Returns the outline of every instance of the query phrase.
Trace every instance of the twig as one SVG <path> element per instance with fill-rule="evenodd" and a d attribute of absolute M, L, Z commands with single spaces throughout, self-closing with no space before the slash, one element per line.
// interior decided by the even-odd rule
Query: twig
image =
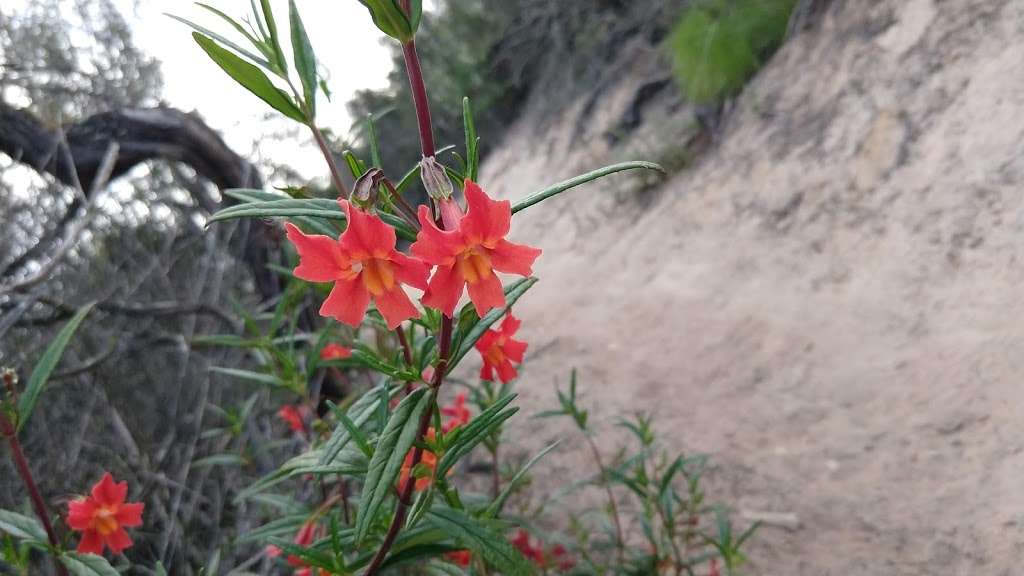
<path fill-rule="evenodd" d="M 590 448 L 596 463 L 600 469 L 602 484 L 605 489 L 608 500 L 613 521 L 616 529 L 619 564 L 624 566 L 625 558 L 625 544 L 623 531 L 616 501 L 609 482 L 609 474 L 598 449 L 592 438 L 589 434 L 584 433 L 584 436 Z"/>
<path fill-rule="evenodd" d="M 91 186 L 91 194 L 86 195 L 80 184 L 76 181 L 78 193 L 83 197 L 88 197 L 88 202 L 83 216 L 75 225 L 71 227 L 51 259 L 47 262 L 33 275 L 26 279 L 4 288 L 0 288 L 0 296 L 16 292 L 21 292 L 33 287 L 49 278 L 57 266 L 77 243 L 79 237 L 85 228 L 91 221 L 95 213 L 92 209 L 98 195 L 98 191 L 105 186 L 115 165 L 119 147 L 117 143 L 111 142 Z"/>
<path fill-rule="evenodd" d="M 47 512 L 45 503 L 34 480 L 31 470 L 24 455 L 13 424 L 4 412 L 0 411 L 0 432 L 7 439 L 11 449 L 12 458 L 20 476 L 28 492 L 35 513 L 41 521 L 52 549 L 53 559 L 57 572 L 62 576 L 67 576 L 67 571 L 56 555 L 60 545 Z"/>

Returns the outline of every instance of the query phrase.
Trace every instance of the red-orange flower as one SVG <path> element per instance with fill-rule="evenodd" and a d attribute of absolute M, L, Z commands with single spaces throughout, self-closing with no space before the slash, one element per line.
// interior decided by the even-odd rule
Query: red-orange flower
<path fill-rule="evenodd" d="M 457 395 L 453 404 L 448 406 L 444 406 L 440 408 L 442 414 L 451 418 L 444 425 L 442 429 L 445 433 L 449 432 L 458 426 L 468 424 L 471 417 L 471 412 L 466 406 L 467 395 L 464 391 Z"/>
<path fill-rule="evenodd" d="M 296 546 L 305 547 L 310 547 L 316 538 L 317 526 L 316 522 L 311 520 L 304 523 L 294 537 L 293 542 Z M 286 559 L 289 565 L 297 568 L 293 576 L 307 576 L 313 573 L 307 563 L 301 558 L 295 555 L 289 555 Z M 270 557 L 278 557 L 282 554 L 282 550 L 278 547 L 273 545 L 268 545 L 265 550 L 265 554 Z"/>
<path fill-rule="evenodd" d="M 336 343 L 329 343 L 320 350 L 320 359 L 325 361 L 345 359 L 351 357 L 352 353 L 351 349 Z"/>
<path fill-rule="evenodd" d="M 423 304 L 441 311 L 451 318 L 465 286 L 478 314 L 482 316 L 492 309 L 505 305 L 504 291 L 495 271 L 528 276 L 532 273 L 532 264 L 541 253 L 539 249 L 509 242 L 503 238 L 509 233 L 511 218 L 511 205 L 509 201 L 494 201 L 473 181 L 465 179 L 464 188 L 468 209 L 464 216 L 453 199 L 442 202 L 441 211 L 446 230 L 439 229 L 431 217 L 429 208 L 421 205 L 418 215 L 422 228 L 411 248 L 412 253 L 427 263 L 438 266 L 422 299 Z"/>
<path fill-rule="evenodd" d="M 414 491 L 421 491 L 429 487 L 432 482 L 432 475 L 437 463 L 437 458 L 435 454 L 428 450 L 423 450 L 421 454 L 419 464 L 424 466 L 431 471 L 431 475 L 419 478 L 415 478 Z M 399 493 L 404 492 L 404 489 L 413 469 L 412 463 L 415 447 L 407 453 L 400 470 L 400 474 L 397 486 Z M 432 427 L 427 430 L 424 438 L 429 441 L 434 441 L 436 436 L 435 429 Z"/>
<path fill-rule="evenodd" d="M 526 558 L 542 569 L 556 568 L 562 572 L 571 570 L 575 565 L 575 560 L 569 556 L 565 547 L 560 544 L 552 545 L 546 552 L 542 542 L 536 545 L 532 544 L 529 534 L 521 528 L 510 541 Z"/>
<path fill-rule="evenodd" d="M 511 338 L 521 325 L 520 321 L 509 314 L 502 322 L 498 330 L 489 330 L 476 342 L 475 346 L 482 356 L 483 362 L 480 373 L 480 378 L 484 380 L 493 380 L 495 371 L 498 377 L 504 384 L 517 377 L 517 372 L 512 362 L 521 363 L 528 346 L 527 343 Z"/>
<path fill-rule="evenodd" d="M 128 490 L 127 482 L 115 483 L 110 473 L 105 473 L 99 482 L 93 486 L 90 496 L 71 501 L 68 508 L 67 524 L 73 530 L 83 532 L 77 549 L 79 553 L 102 554 L 105 545 L 114 553 L 119 553 L 134 544 L 124 528 L 141 526 L 144 503 L 125 503 Z"/>
<path fill-rule="evenodd" d="M 346 200 L 338 200 L 347 215 L 347 228 L 337 241 L 322 235 L 307 235 L 290 223 L 286 224 L 288 238 L 295 246 L 300 256 L 300 264 L 293 270 L 296 277 L 313 282 L 334 282 L 333 288 L 319 310 L 321 315 L 333 317 L 343 323 L 356 327 L 361 323 L 368 305 L 372 297 L 389 328 L 393 329 L 409 318 L 419 317 L 418 311 L 402 288 L 403 283 L 421 289 L 427 289 L 428 266 L 417 259 L 406 256 L 395 249 L 396 238 L 395 231 L 378 217 L 351 206 Z"/>
<path fill-rule="evenodd" d="M 285 405 L 280 408 L 278 412 L 278 417 L 286 423 L 292 431 L 302 434 L 305 430 L 304 416 L 308 413 L 308 409 L 304 406 Z"/>
<path fill-rule="evenodd" d="M 471 561 L 471 554 L 469 550 L 459 550 L 457 551 L 449 552 L 444 555 L 445 559 L 459 566 L 468 567 Z"/>

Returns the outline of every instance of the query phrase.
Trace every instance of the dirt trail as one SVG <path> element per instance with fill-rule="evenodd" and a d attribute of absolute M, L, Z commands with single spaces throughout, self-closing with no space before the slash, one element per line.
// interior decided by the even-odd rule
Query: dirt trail
<path fill-rule="evenodd" d="M 545 248 L 536 273 L 542 280 L 518 308 L 531 349 L 521 385 L 527 412 L 553 402 L 553 378 L 564 384 L 571 366 L 578 366 L 589 402 L 601 404 L 595 416 L 609 426 L 621 411 L 652 410 L 674 448 L 707 452 L 714 457 L 713 493 L 745 509 L 799 514 L 801 529 L 764 528 L 751 552 L 755 574 L 795 576 L 844 575 L 1021 574 L 1024 497 L 1024 262 L 1020 261 L 1024 224 L 1021 184 L 1024 166 L 1024 1 L 1015 0 L 835 2 L 818 25 L 788 43 L 730 111 L 719 141 L 691 167 L 657 189 L 644 191 L 629 176 L 570 193 L 518 216 L 513 237 Z M 481 180 L 492 193 L 513 197 L 599 164 L 685 144 L 685 114 L 664 102 L 649 105 L 641 128 L 613 146 L 604 135 L 621 117 L 639 83 L 661 72 L 655 53 L 634 47 L 623 50 L 623 80 L 599 99 L 582 123 L 583 102 L 553 120 L 521 122 L 485 166 Z M 543 467 L 548 482 L 580 475 L 584 459 L 572 443 Z M 527 445 L 536 446 L 564 430 L 552 424 Z"/>

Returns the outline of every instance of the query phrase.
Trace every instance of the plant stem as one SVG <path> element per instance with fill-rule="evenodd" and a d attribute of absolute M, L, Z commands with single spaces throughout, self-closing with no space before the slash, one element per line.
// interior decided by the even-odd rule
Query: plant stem
<path fill-rule="evenodd" d="M 35 513 L 41 521 L 52 549 L 53 560 L 58 574 L 62 576 L 67 576 L 67 571 L 58 559 L 57 554 L 59 543 L 48 515 L 45 503 L 34 480 L 33 476 L 16 434 L 16 429 L 6 414 L 0 411 L 0 431 L 7 439 L 11 449 L 13 461 L 28 492 Z"/>
<path fill-rule="evenodd" d="M 348 191 L 342 179 L 339 168 L 328 146 L 325 138 L 317 126 L 310 120 L 309 126 L 314 136 L 314 138 L 324 157 L 330 171 L 332 183 L 340 196 L 348 197 Z"/>
<path fill-rule="evenodd" d="M 591 436 L 584 431 L 584 435 L 593 455 L 594 459 L 600 470 L 602 484 L 606 492 L 613 521 L 615 526 L 617 535 L 618 557 L 620 566 L 624 565 L 625 542 L 620 518 L 616 502 L 608 480 L 609 474 L 598 449 Z"/>
<path fill-rule="evenodd" d="M 432 127 L 428 101 L 419 60 L 414 40 L 410 40 L 402 44 L 403 52 L 413 98 L 418 123 L 422 154 L 425 157 L 435 156 L 435 147 L 432 132 Z"/>
<path fill-rule="evenodd" d="M 430 114 L 419 59 L 415 49 L 414 41 L 403 42 L 403 51 L 417 116 L 422 153 L 425 158 L 435 155 Z M 422 457 L 423 450 L 420 445 L 428 429 L 436 401 L 438 391 L 443 383 L 451 353 L 452 319 L 442 315 L 438 349 L 438 362 L 431 387 L 431 397 L 421 419 L 410 468 L 414 470 Z M 394 516 L 385 537 L 366 571 L 364 576 L 374 576 L 380 568 L 403 525 L 415 483 L 411 473 L 399 495 Z M 409 7 L 406 2 L 403 7 L 408 13 Z"/>

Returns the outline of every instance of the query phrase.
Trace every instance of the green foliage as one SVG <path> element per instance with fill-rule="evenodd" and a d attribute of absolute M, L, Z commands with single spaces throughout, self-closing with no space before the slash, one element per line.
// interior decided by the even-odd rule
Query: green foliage
<path fill-rule="evenodd" d="M 777 49 L 784 39 L 795 0 L 700 0 L 686 10 L 671 32 L 667 42 L 676 78 L 688 99 L 701 104 L 717 102 L 738 93 L 749 79 Z"/>
<path fill-rule="evenodd" d="M 62 329 L 46 349 L 30 375 L 29 381 L 18 403 L 18 430 L 22 429 L 29 418 L 52 372 L 60 360 L 67 346 L 75 332 L 86 316 L 94 308 L 92 303 L 81 308 Z"/>

